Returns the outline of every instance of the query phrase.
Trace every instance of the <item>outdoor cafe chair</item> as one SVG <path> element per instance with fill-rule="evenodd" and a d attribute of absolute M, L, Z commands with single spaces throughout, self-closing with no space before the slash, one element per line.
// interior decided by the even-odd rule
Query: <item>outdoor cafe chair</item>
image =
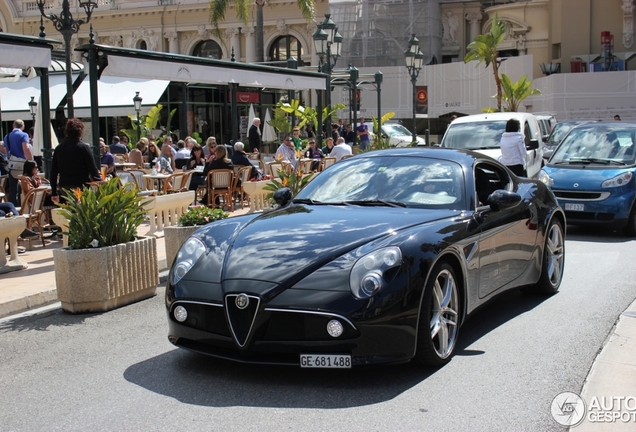
<path fill-rule="evenodd" d="M 309 173 L 313 171 L 313 165 L 315 160 L 313 159 L 301 159 L 300 162 L 300 167 L 303 173 Z"/>
<path fill-rule="evenodd" d="M 207 176 L 208 196 L 207 205 L 210 207 L 219 206 L 216 202 L 216 197 L 223 198 L 224 204 L 229 207 L 229 211 L 233 211 L 233 203 L 232 199 L 234 180 L 234 171 L 231 169 L 220 169 L 218 170 L 210 170 Z"/>
<path fill-rule="evenodd" d="M 329 156 L 322 159 L 321 170 L 322 171 L 323 171 L 332 165 L 335 164 L 336 160 L 336 158 L 334 157 L 329 157 Z"/>
<path fill-rule="evenodd" d="M 20 208 L 20 215 L 25 216 L 26 218 L 26 225 L 28 229 L 32 230 L 37 227 L 43 246 L 46 246 L 43 233 L 44 202 L 46 195 L 49 191 L 49 187 L 40 187 L 31 190 L 27 193 Z M 22 239 L 29 242 L 29 250 L 32 250 L 32 242 L 33 238 Z"/>
<path fill-rule="evenodd" d="M 6 197 L 6 193 L 8 193 L 8 173 L 4 175 L 0 176 L 0 192 L 4 193 L 5 195 L 5 196 L 0 197 L 0 202 L 2 202 L 6 201 Z"/>
<path fill-rule="evenodd" d="M 164 182 L 163 185 L 163 193 L 174 192 L 179 192 L 183 190 L 185 178 L 186 176 L 184 172 L 179 172 L 171 174 Z"/>
<path fill-rule="evenodd" d="M 235 177 L 234 186 L 234 190 L 235 196 L 239 199 L 239 203 L 242 210 L 244 205 L 245 195 L 246 195 L 244 190 L 243 185 L 250 180 L 252 168 L 251 166 L 244 166 L 239 168 L 238 172 Z M 240 186 L 238 185 L 240 181 Z"/>

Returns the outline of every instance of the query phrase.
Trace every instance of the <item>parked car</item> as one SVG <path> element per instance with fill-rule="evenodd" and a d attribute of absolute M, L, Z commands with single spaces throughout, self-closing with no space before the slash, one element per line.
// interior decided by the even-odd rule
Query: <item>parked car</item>
<path fill-rule="evenodd" d="M 412 147 L 363 153 L 328 167 L 293 198 L 288 188 L 279 189 L 274 196 L 280 207 L 267 213 L 245 215 L 217 221 L 199 228 L 181 247 L 169 274 L 165 297 L 170 341 L 176 346 L 235 361 L 330 368 L 338 368 L 414 360 L 417 364 L 439 366 L 449 362 L 456 348 L 461 326 L 474 310 L 503 291 L 523 287 L 550 295 L 558 291 L 564 268 L 565 217 L 549 189 L 540 181 L 513 177 L 503 165 L 492 159 L 472 151 Z"/>
<path fill-rule="evenodd" d="M 553 129 L 557 123 L 557 121 L 555 117 L 551 115 L 536 115 L 537 121 L 538 121 L 544 143 L 546 142 Z"/>
<path fill-rule="evenodd" d="M 536 117 L 529 113 L 506 112 L 471 115 L 457 118 L 450 124 L 441 141 L 441 147 L 467 149 L 474 150 L 497 159 L 501 157 L 500 143 L 507 121 L 512 118 L 519 120 L 526 144 L 526 170 L 529 177 L 536 177 L 542 166 L 543 143 L 539 126 Z"/>
<path fill-rule="evenodd" d="M 566 120 L 556 124 L 546 142 L 543 155 L 544 159 L 549 159 L 553 152 L 559 144 L 570 131 L 572 128 L 582 124 L 593 122 L 595 120 Z"/>
<path fill-rule="evenodd" d="M 396 122 L 387 122 L 382 125 L 381 129 L 383 138 L 389 138 L 389 142 L 392 147 L 404 147 L 409 146 L 412 142 L 412 132 L 401 124 Z M 366 122 L 372 137 L 375 137 L 373 122 Z M 417 146 L 425 146 L 426 144 L 425 140 L 417 135 Z"/>
<path fill-rule="evenodd" d="M 636 235 L 636 161 L 635 157 L 636 139 L 636 124 L 619 122 L 596 122 L 577 126 L 571 130 L 557 148 L 540 174 L 538 178 L 551 188 L 565 211 L 568 224 L 605 226 L 624 230 L 625 234 L 632 236 Z"/>

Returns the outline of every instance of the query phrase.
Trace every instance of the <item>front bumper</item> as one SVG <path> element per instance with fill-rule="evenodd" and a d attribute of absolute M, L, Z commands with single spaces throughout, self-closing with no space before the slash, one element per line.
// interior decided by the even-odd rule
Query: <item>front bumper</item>
<path fill-rule="evenodd" d="M 567 223 L 573 225 L 592 225 L 618 229 L 623 228 L 627 225 L 635 196 L 633 192 L 626 194 L 611 194 L 605 199 L 599 201 L 593 200 L 579 200 L 568 197 L 571 193 L 560 190 L 554 190 L 556 196 L 559 204 L 565 211 Z M 584 210 L 572 210 L 573 206 L 582 205 Z M 581 191 L 576 192 L 580 194 L 585 193 Z M 590 195 L 598 192 L 589 192 Z"/>

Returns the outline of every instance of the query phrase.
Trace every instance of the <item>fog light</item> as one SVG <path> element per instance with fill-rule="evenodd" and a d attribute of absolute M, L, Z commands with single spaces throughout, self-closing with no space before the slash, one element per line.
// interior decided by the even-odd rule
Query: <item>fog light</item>
<path fill-rule="evenodd" d="M 342 335 L 344 330 L 343 326 L 339 321 L 335 320 L 332 320 L 328 322 L 327 327 L 327 331 L 329 335 L 335 338 L 340 336 Z"/>
<path fill-rule="evenodd" d="M 178 305 L 174 310 L 173 315 L 174 313 L 174 318 L 179 322 L 184 322 L 188 317 L 188 313 L 184 306 Z"/>

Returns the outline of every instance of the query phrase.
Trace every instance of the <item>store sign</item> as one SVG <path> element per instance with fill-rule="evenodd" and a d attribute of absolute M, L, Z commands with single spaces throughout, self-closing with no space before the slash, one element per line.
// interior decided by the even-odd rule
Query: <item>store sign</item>
<path fill-rule="evenodd" d="M 260 103 L 260 94 L 257 92 L 251 92 L 237 91 L 236 94 L 237 94 L 236 99 L 238 103 Z M 232 92 L 228 91 L 228 100 L 231 101 L 231 93 Z"/>
<path fill-rule="evenodd" d="M 416 86 L 416 112 L 420 114 L 428 114 L 428 93 L 427 86 Z"/>

